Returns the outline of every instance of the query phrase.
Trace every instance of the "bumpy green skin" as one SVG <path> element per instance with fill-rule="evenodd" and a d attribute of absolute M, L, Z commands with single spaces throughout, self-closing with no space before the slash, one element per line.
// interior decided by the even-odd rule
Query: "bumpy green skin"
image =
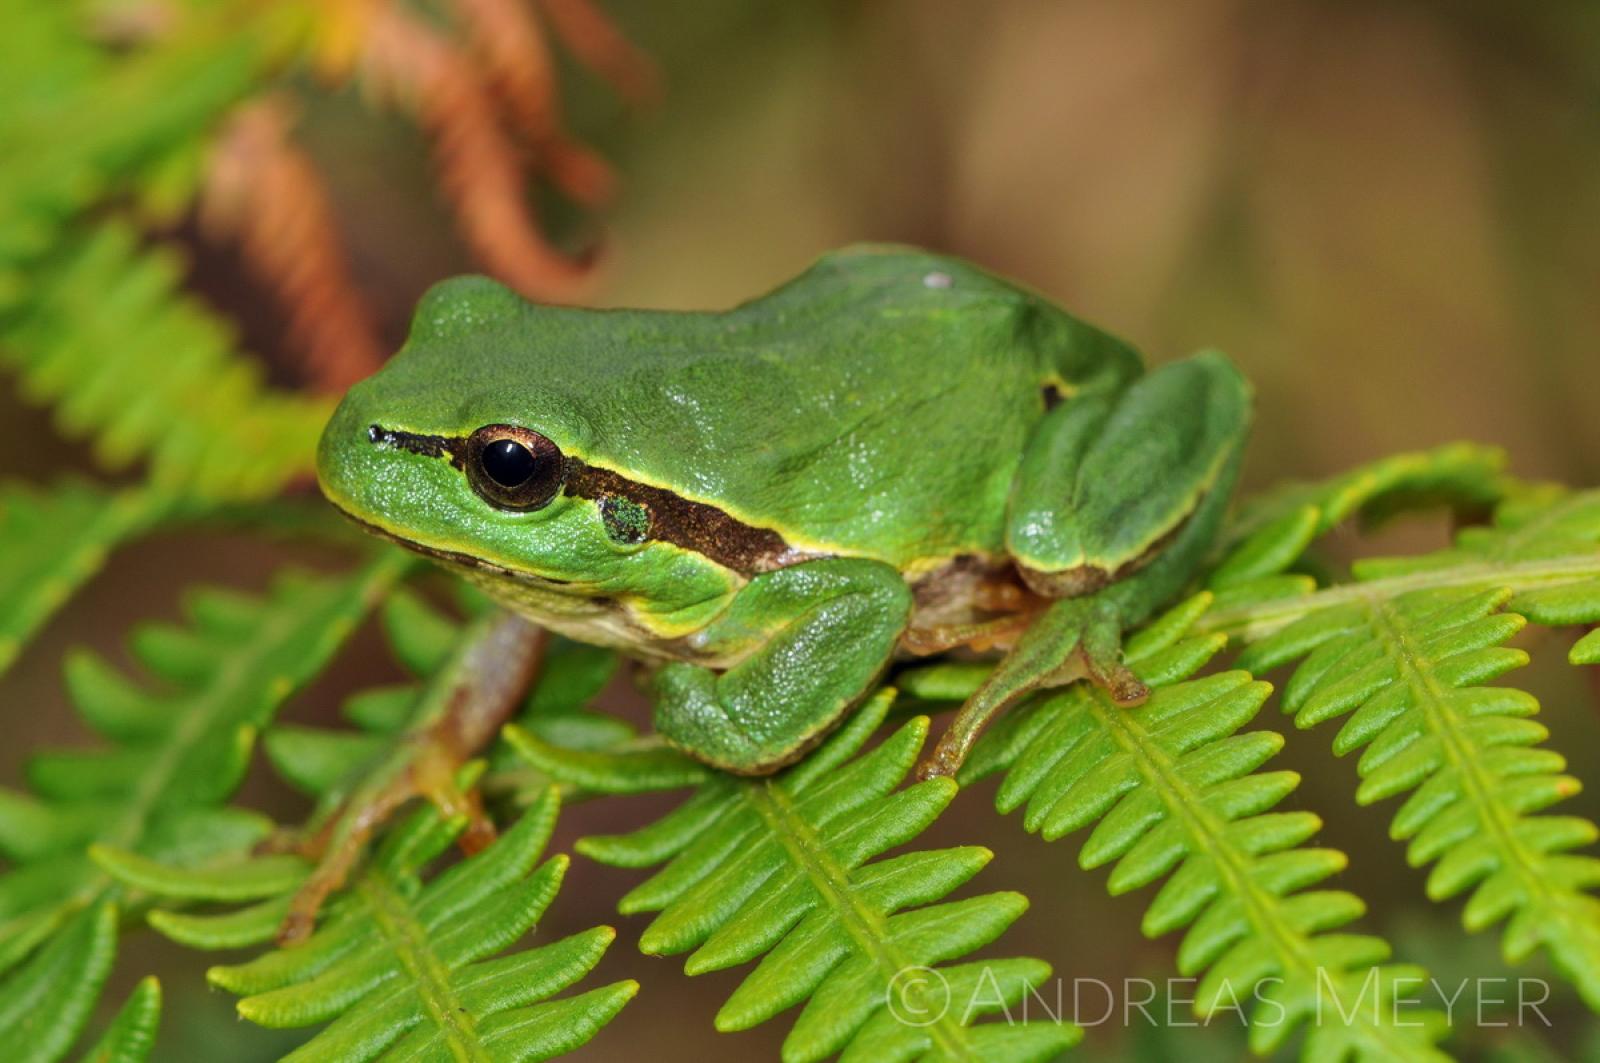
<path fill-rule="evenodd" d="M 454 564 L 517 610 L 564 633 L 670 662 L 657 673 L 658 728 L 693 754 L 735 771 L 767 771 L 797 756 L 858 700 L 892 656 L 913 612 L 909 584 L 964 556 L 1017 563 L 1052 597 L 1105 589 L 1124 624 L 1148 612 L 1186 580 L 1213 532 L 1248 419 L 1247 388 L 1222 357 L 1208 354 L 1146 377 L 1133 350 L 1030 293 L 957 260 L 901 248 L 861 247 L 832 254 L 776 292 L 723 313 L 680 313 L 536 307 L 482 277 L 444 282 L 423 299 L 406 346 L 381 373 L 352 389 L 325 432 L 319 455 L 319 479 L 334 504 L 375 529 Z M 373 441 L 368 427 L 455 441 L 496 423 L 521 426 L 548 437 L 569 459 L 716 509 L 750 528 L 775 531 L 791 550 L 779 563 L 745 570 L 712 552 L 638 533 L 633 510 L 613 499 L 609 526 L 600 500 L 567 491 L 533 512 L 508 512 L 485 503 L 453 461 Z"/>

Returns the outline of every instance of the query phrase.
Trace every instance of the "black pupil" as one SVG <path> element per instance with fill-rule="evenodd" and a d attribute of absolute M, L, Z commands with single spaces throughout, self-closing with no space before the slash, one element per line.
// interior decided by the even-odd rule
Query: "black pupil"
<path fill-rule="evenodd" d="M 482 451 L 481 460 L 484 471 L 499 485 L 508 489 L 522 486 L 533 476 L 536 464 L 535 456 L 522 444 L 512 439 L 501 439 L 486 446 Z"/>

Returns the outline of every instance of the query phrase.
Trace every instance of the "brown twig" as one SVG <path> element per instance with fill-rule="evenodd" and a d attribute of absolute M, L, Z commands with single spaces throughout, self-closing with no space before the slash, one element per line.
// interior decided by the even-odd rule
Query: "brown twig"
<path fill-rule="evenodd" d="M 548 638 L 544 631 L 514 615 L 502 613 L 486 621 L 451 667 L 454 683 L 436 715 L 417 721 L 391 759 L 375 771 L 299 849 L 317 860 L 317 867 L 297 891 L 276 936 L 279 945 L 294 945 L 310 935 L 326 898 L 345 883 L 372 837 L 399 809 L 417 797 L 430 801 L 444 818 L 462 817 L 467 824 L 457 843 L 468 854 L 480 851 L 494 840 L 495 832 L 475 788 L 462 789 L 456 780 L 461 767 L 491 741 L 519 703 L 542 664 Z"/>

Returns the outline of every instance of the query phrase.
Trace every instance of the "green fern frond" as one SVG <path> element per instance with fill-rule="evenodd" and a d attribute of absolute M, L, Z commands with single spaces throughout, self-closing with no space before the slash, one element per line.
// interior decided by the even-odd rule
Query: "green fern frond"
<path fill-rule="evenodd" d="M 1219 590 L 1262 575 L 1280 572 L 1300 557 L 1314 540 L 1354 516 L 1372 524 L 1398 512 L 1444 504 L 1462 513 L 1484 512 L 1503 497 L 1509 483 L 1504 473 L 1505 455 L 1501 450 L 1461 441 L 1425 451 L 1391 455 L 1324 481 L 1286 485 L 1246 501 L 1230 523 L 1226 534 L 1227 558 L 1212 574 L 1210 586 Z"/>
<path fill-rule="evenodd" d="M 87 1024 L 116 955 L 117 907 L 113 902 L 103 900 L 74 914 L 48 944 L 0 983 L 0 1021 L 8 1063 L 51 1063 L 64 1058 Z M 160 1008 L 160 989 L 154 978 L 143 978 L 96 1044 L 80 1058 L 86 1063 L 143 1063 L 152 1045 Z"/>
<path fill-rule="evenodd" d="M 667 865 L 622 899 L 622 912 L 659 912 L 640 938 L 641 951 L 664 955 L 690 952 L 684 969 L 696 975 L 761 959 L 715 1017 L 719 1030 L 748 1029 L 803 1001 L 807 1002 L 783 1044 L 783 1059 L 795 1063 L 841 1054 L 844 1060 L 1040 1060 L 1053 1058 L 1078 1038 L 1077 1028 L 1055 1023 L 975 1024 L 971 1020 L 1014 1005 L 1049 976 L 1048 965 L 1028 958 L 945 965 L 996 939 L 1026 908 L 1025 897 L 999 892 L 952 902 L 944 899 L 985 865 L 992 854 L 978 847 L 916 852 L 873 862 L 872 858 L 917 836 L 941 813 L 956 792 L 953 781 L 941 778 L 897 790 L 922 748 L 928 719 L 913 718 L 866 755 L 856 755 L 882 721 L 895 695 L 885 689 L 804 762 L 771 779 L 735 779 L 681 760 L 678 777 L 671 777 L 669 751 L 654 749 L 574 758 L 525 732 L 508 728 L 510 741 L 540 769 L 594 788 L 637 793 L 641 768 L 665 788 L 702 778 L 698 791 L 669 816 L 628 836 L 584 838 L 578 850 L 605 863 L 634 867 Z M 930 1022 L 912 1025 L 901 1007 Z"/>
<path fill-rule="evenodd" d="M 112 221 L 68 243 L 30 273 L 34 287 L 27 304 L 0 317 L 0 360 L 20 373 L 24 394 L 34 401 L 54 403 L 57 424 L 67 435 L 92 437 L 99 460 L 117 469 L 141 458 L 149 459 L 151 483 L 165 490 L 225 499 L 267 497 L 293 477 L 310 475 L 317 438 L 331 411 L 331 400 L 309 398 L 265 387 L 258 366 L 237 356 L 231 327 L 182 290 L 182 268 L 172 252 L 144 246 L 132 227 Z"/>
<path fill-rule="evenodd" d="M 1303 540 L 1285 529 L 1264 529 L 1241 548 L 1274 558 L 1272 565 L 1254 565 L 1247 579 L 1229 579 L 1212 611 L 1199 622 L 1199 630 L 1221 632 L 1244 643 L 1259 642 L 1304 618 L 1363 600 L 1391 599 L 1417 589 L 1450 588 L 1473 591 L 1509 590 L 1514 595 L 1506 607 L 1538 624 L 1567 625 L 1600 623 L 1600 490 L 1574 492 L 1552 487 L 1522 488 L 1511 493 L 1495 510 L 1492 524 L 1462 529 L 1451 548 L 1410 557 L 1365 559 L 1352 566 L 1355 582 L 1318 589 L 1309 577 L 1282 575 L 1303 548 Z M 1219 571 L 1229 570 L 1231 561 L 1224 561 Z M 1284 541 L 1272 542 L 1273 533 Z"/>
<path fill-rule="evenodd" d="M 144 1063 L 153 1048 L 161 1007 L 161 995 L 158 981 L 152 976 L 141 980 L 95 1045 L 80 1058 L 80 1063 Z"/>
<path fill-rule="evenodd" d="M 1589 891 L 1600 884 L 1600 859 L 1569 852 L 1600 839 L 1596 825 L 1575 816 L 1534 815 L 1579 792 L 1559 753 L 1538 747 L 1549 732 L 1531 718 L 1538 710 L 1537 700 L 1522 690 L 1481 685 L 1528 662 L 1525 652 L 1501 645 L 1525 625 L 1522 616 L 1505 611 L 1510 591 L 1449 588 L 1373 598 L 1316 613 L 1247 651 L 1252 661 L 1269 666 L 1304 657 L 1285 690 L 1284 708 L 1302 729 L 1348 715 L 1334 741 L 1337 754 L 1364 750 L 1356 768 L 1363 780 L 1356 799 L 1364 805 L 1409 793 L 1390 827 L 1394 838 L 1408 842 L 1407 859 L 1413 866 L 1434 865 L 1426 886 L 1431 899 L 1444 900 L 1472 890 L 1462 918 L 1469 930 L 1483 929 L 1509 918 L 1503 950 L 1515 962 L 1542 945 L 1590 1003 L 1600 1010 L 1600 902 Z"/>
<path fill-rule="evenodd" d="M 190 627 L 151 625 L 136 630 L 132 649 L 156 681 L 147 687 L 130 681 L 96 656 L 84 653 L 68 658 L 67 681 L 72 700 L 87 722 L 114 744 L 99 749 L 42 753 L 31 758 L 27 771 L 34 795 L 0 790 L 0 849 L 15 866 L 0 879 L 0 970 L 10 966 L 82 910 L 115 893 L 111 879 L 85 856 L 90 843 L 101 842 L 178 864 L 250 845 L 271 827 L 263 817 L 218 806 L 236 786 L 245 769 L 253 739 L 287 697 L 317 673 L 383 593 L 412 565 L 411 560 L 399 552 L 388 552 L 356 574 L 341 579 L 281 578 L 264 601 L 216 589 L 192 595 L 187 604 Z"/>
<path fill-rule="evenodd" d="M 239 1014 L 263 1026 L 286 1027 L 330 1024 L 286 1059 L 334 1063 L 427 1058 L 506 1061 L 549 1058 L 584 1044 L 632 998 L 638 985 L 628 980 L 568 997 L 550 999 L 587 975 L 615 937 L 610 927 L 600 927 L 542 946 L 491 959 L 531 931 L 558 891 L 568 863 L 563 855 L 536 866 L 556 821 L 560 798 L 552 787 L 490 848 L 423 883 L 422 870 L 452 844 L 466 820 L 443 820 L 435 810 L 425 807 L 389 834 L 368 867 L 331 907 L 312 938 L 293 948 L 269 952 L 243 964 L 214 967 L 207 975 L 213 984 L 241 995 Z M 169 900 L 229 902 L 265 897 L 268 901 L 221 914 L 151 913 L 151 923 L 176 938 L 205 947 L 235 947 L 268 939 L 283 914 L 274 904 L 294 889 L 312 867 L 293 855 L 253 857 L 195 871 L 166 867 L 131 853 L 100 849 L 96 856 L 130 885 Z"/>
<path fill-rule="evenodd" d="M 1025 806 L 1024 826 L 1050 840 L 1093 825 L 1078 860 L 1087 869 L 1113 864 L 1107 889 L 1117 895 L 1165 880 L 1143 919 L 1142 930 L 1151 937 L 1187 928 L 1177 956 L 1181 974 L 1201 977 L 1194 1007 L 1203 1018 L 1259 999 L 1251 1011 L 1250 1045 L 1258 1052 L 1272 1052 L 1304 1025 L 1306 1059 L 1433 1060 L 1448 1058 L 1431 1046 L 1444 1034 L 1441 1014 L 1395 1011 L 1406 980 L 1426 977 L 1415 965 L 1385 965 L 1391 949 L 1381 938 L 1337 931 L 1366 911 L 1350 891 L 1312 888 L 1346 867 L 1344 853 L 1304 845 L 1322 826 L 1310 812 L 1272 811 L 1299 783 L 1295 772 L 1260 770 L 1283 744 L 1273 731 L 1237 732 L 1257 715 L 1271 688 L 1241 670 L 1185 681 L 1223 648 L 1221 636 L 1184 636 L 1211 601 L 1204 593 L 1179 606 L 1128 642 L 1126 660 L 1155 691 L 1147 704 L 1132 710 L 1116 705 L 1101 690 L 1081 683 L 1038 698 L 1014 712 L 979 743 L 962 780 L 1004 771 L 995 804 L 1004 813 Z"/>
<path fill-rule="evenodd" d="M 277 34 L 262 31 L 283 17 L 233 6 L 204 13 L 191 4 L 185 5 L 184 32 L 170 35 L 157 46 L 134 49 L 109 49 L 84 32 L 85 10 L 79 5 L 8 0 L 0 5 L 7 31 L 5 62 L 0 64 L 0 95 L 14 104 L 0 110 L 0 154 L 8 163 L 0 172 L 0 306 L 28 289 L 29 266 L 60 240 L 63 228 L 76 214 L 127 189 L 127 179 L 196 144 L 231 106 L 254 87 L 270 58 Z"/>
<path fill-rule="evenodd" d="M 72 592 L 100 569 L 110 549 L 159 521 L 172 503 L 157 492 L 135 489 L 112 493 L 80 482 L 67 481 L 47 491 L 16 484 L 0 485 L 0 675 L 8 668 L 27 639 L 60 607 Z"/>
<path fill-rule="evenodd" d="M 1301 661 L 1285 689 L 1283 705 L 1302 729 L 1348 715 L 1333 746 L 1339 755 L 1361 750 L 1359 802 L 1366 804 L 1409 793 L 1390 828 L 1415 866 L 1434 864 L 1428 883 L 1429 896 L 1439 901 L 1471 891 L 1462 919 L 1474 931 L 1509 919 L 1502 947 L 1512 962 L 1543 946 L 1593 1007 L 1600 1009 L 1600 902 L 1589 891 L 1600 883 L 1600 859 L 1569 852 L 1600 837 L 1595 825 L 1578 817 L 1534 815 L 1578 791 L 1559 754 L 1538 747 L 1548 732 L 1531 718 L 1540 706 L 1524 691 L 1482 685 L 1527 663 L 1527 653 L 1503 645 L 1527 623 L 1566 625 L 1600 623 L 1600 493 L 1523 487 L 1500 504 L 1490 525 L 1463 529 L 1449 549 L 1414 557 L 1360 560 L 1353 567 L 1354 581 L 1319 590 L 1255 595 L 1254 588 L 1274 583 L 1273 575 L 1235 586 L 1236 599 L 1200 622 L 1249 643 L 1238 664 L 1258 670 Z M 1581 664 L 1590 651 L 1580 640 L 1569 659 Z"/>
<path fill-rule="evenodd" d="M 1503 947 L 1513 962 L 1543 945 L 1594 1008 L 1600 1009 L 1600 905 L 1589 891 L 1600 884 L 1600 859 L 1568 852 L 1600 838 L 1594 824 L 1578 817 L 1533 815 L 1579 792 L 1579 781 L 1563 773 L 1566 760 L 1554 751 L 1534 748 L 1548 736 L 1544 727 L 1529 719 L 1539 708 L 1530 694 L 1478 685 L 1526 662 L 1525 653 L 1498 645 L 1523 625 L 1518 615 L 1502 612 L 1504 593 L 1419 592 L 1321 618 L 1350 625 L 1321 642 L 1315 659 L 1302 664 L 1284 706 L 1302 727 L 1354 712 L 1334 740 L 1337 753 L 1366 749 L 1357 766 L 1363 780 L 1357 799 L 1364 804 L 1409 793 L 1391 827 L 1392 836 L 1408 842 L 1407 860 L 1417 866 L 1434 863 L 1426 889 L 1438 901 L 1472 890 L 1462 918 L 1469 930 L 1481 930 L 1510 917 Z"/>
<path fill-rule="evenodd" d="M 103 901 L 78 911 L 46 946 L 0 984 L 0 1029 L 7 1032 L 8 1058 L 23 1063 L 48 1063 L 63 1057 L 88 1021 L 101 988 L 110 971 L 116 950 L 117 912 L 115 904 Z"/>
<path fill-rule="evenodd" d="M 263 744 L 270 760 L 287 782 L 318 800 L 303 834 L 323 853 L 358 858 L 373 824 L 374 809 L 392 810 L 398 802 L 426 795 L 416 791 L 417 774 L 433 771 L 432 764 L 418 764 L 438 749 L 432 737 L 442 714 L 455 704 L 476 641 L 499 620 L 492 612 L 464 625 L 448 618 L 402 587 L 387 598 L 381 613 L 395 654 L 425 681 L 372 688 L 348 698 L 343 709 L 360 731 L 282 725 L 268 728 Z M 198 948 L 235 948 L 269 941 L 289 914 L 295 895 L 318 873 L 318 888 L 336 889 L 344 877 L 343 863 L 320 867 L 295 855 L 250 856 L 242 851 L 219 853 L 205 862 L 174 866 L 111 845 L 91 845 L 91 858 L 126 887 L 169 901 L 261 901 L 250 909 L 220 914 L 194 914 L 165 907 L 148 913 L 149 924 L 176 941 Z M 586 739 L 611 746 L 631 744 L 634 730 L 621 722 L 582 710 L 592 695 L 607 681 L 617 662 L 612 654 L 556 639 L 520 717 L 525 724 L 561 740 Z M 500 791 L 523 797 L 522 806 L 543 798 L 551 784 L 547 778 L 536 794 L 531 790 L 543 775 L 519 763 L 502 772 Z M 481 783 L 485 761 L 471 761 L 461 770 L 455 798 Z"/>

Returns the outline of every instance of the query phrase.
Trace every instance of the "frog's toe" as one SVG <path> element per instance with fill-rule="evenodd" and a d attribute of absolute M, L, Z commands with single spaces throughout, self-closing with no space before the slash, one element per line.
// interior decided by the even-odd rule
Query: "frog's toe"
<path fill-rule="evenodd" d="M 1107 659 L 1097 659 L 1084 653 L 1084 666 L 1087 677 L 1121 707 L 1130 708 L 1143 704 L 1149 698 L 1150 690 L 1123 662 L 1119 653 L 1114 657 Z"/>

